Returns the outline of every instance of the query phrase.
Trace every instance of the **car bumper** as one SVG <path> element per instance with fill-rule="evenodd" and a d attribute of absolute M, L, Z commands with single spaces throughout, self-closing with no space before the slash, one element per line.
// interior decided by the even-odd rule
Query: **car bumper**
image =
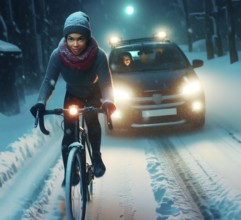
<path fill-rule="evenodd" d="M 203 120 L 205 116 L 205 103 L 204 96 L 199 96 L 194 98 L 186 100 L 185 99 L 178 102 L 167 103 L 163 104 L 147 105 L 142 105 L 133 103 L 128 105 L 118 105 L 116 114 L 112 116 L 113 124 L 115 128 L 146 128 L 168 126 L 172 126 L 185 124 L 194 122 L 199 120 Z M 201 107 L 195 109 L 194 105 L 200 103 Z"/>

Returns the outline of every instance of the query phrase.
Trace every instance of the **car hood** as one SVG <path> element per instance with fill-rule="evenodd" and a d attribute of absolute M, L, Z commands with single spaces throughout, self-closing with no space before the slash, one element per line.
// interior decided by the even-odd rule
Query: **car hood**
<path fill-rule="evenodd" d="M 137 89 L 137 90 L 141 89 L 142 90 L 158 90 L 171 89 L 175 87 L 183 81 L 184 76 L 193 78 L 197 78 L 197 76 L 193 69 L 191 67 L 189 68 L 178 70 L 170 70 L 152 71 L 138 72 L 120 73 L 122 74 L 118 73 L 113 74 L 113 80 L 115 85 L 121 84 L 121 85 L 133 87 Z"/>

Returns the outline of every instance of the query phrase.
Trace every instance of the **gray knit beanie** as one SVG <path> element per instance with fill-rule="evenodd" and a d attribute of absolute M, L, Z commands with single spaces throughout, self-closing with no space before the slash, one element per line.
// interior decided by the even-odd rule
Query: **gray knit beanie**
<path fill-rule="evenodd" d="M 90 27 L 89 18 L 84 12 L 79 11 L 69 15 L 65 21 L 64 26 L 63 33 L 65 37 L 70 34 L 73 33 L 77 33 L 89 38 L 91 37 L 91 31 Z"/>

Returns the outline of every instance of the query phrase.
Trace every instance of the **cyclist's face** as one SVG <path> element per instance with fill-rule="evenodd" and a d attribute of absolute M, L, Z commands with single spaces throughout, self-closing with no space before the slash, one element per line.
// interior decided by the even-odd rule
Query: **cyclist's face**
<path fill-rule="evenodd" d="M 85 49 L 87 45 L 87 41 L 86 37 L 80 34 L 76 33 L 73 33 L 68 35 L 66 40 L 68 49 L 75 55 L 76 55 L 76 56 L 81 54 Z"/>

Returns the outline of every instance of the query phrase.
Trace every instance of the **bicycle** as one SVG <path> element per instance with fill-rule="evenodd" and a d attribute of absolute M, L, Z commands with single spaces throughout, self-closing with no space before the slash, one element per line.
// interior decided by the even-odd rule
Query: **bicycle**
<path fill-rule="evenodd" d="M 75 124 L 75 141 L 69 145 L 68 150 L 69 148 L 65 178 L 65 189 L 66 211 L 66 215 L 68 220 L 72 220 L 79 219 L 84 220 L 85 218 L 87 201 L 91 200 L 93 189 L 93 182 L 94 178 L 93 161 L 91 146 L 88 138 L 88 134 L 85 126 L 85 113 L 89 112 L 104 113 L 102 109 L 93 107 L 89 107 L 79 108 L 75 104 L 66 109 L 61 109 L 45 110 L 44 115 L 63 115 L 63 113 L 67 113 L 69 117 L 73 117 Z M 41 132 L 47 135 L 50 133 L 45 127 L 44 122 L 44 117 L 39 117 L 39 113 L 37 111 L 34 128 L 39 125 Z M 113 129 L 111 118 L 109 113 L 107 111 L 107 122 L 109 129 Z M 80 124 L 80 118 L 82 118 L 81 123 L 81 127 Z"/>

